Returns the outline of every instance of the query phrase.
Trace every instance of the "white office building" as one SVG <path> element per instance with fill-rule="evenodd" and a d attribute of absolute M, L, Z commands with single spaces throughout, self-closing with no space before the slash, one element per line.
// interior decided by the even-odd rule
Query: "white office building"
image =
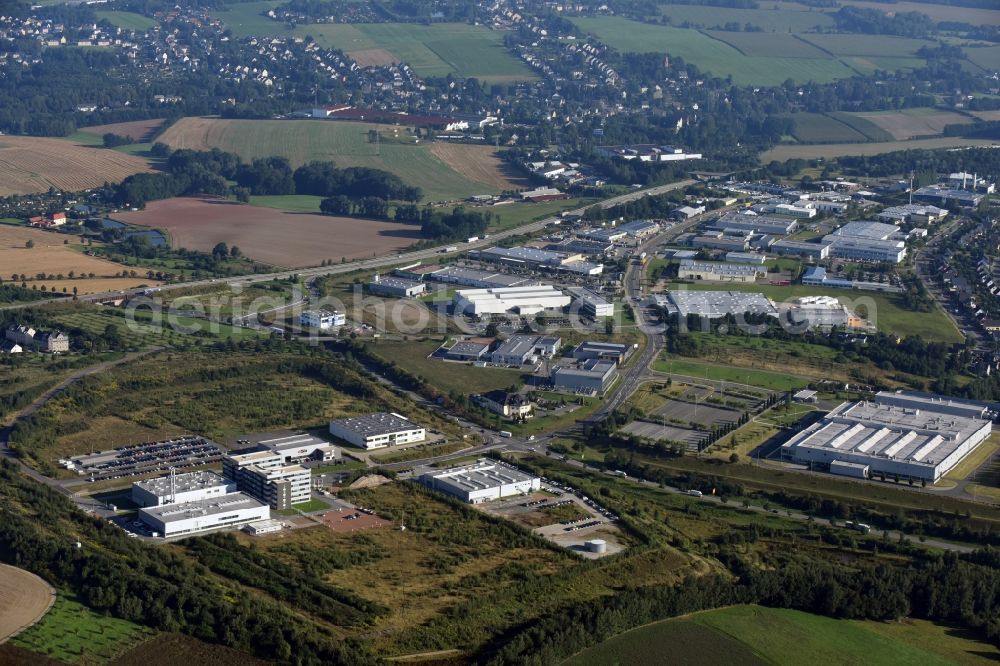
<path fill-rule="evenodd" d="M 304 326 L 320 330 L 327 330 L 346 325 L 346 316 L 342 313 L 338 311 L 316 310 L 310 310 L 300 314 L 300 323 Z"/>
<path fill-rule="evenodd" d="M 211 499 L 141 508 L 138 513 L 140 520 L 159 536 L 172 537 L 195 534 L 221 528 L 230 528 L 270 519 L 270 507 L 245 494 L 238 492 Z"/>
<path fill-rule="evenodd" d="M 582 288 L 572 288 L 568 290 L 574 298 L 576 303 L 575 307 L 577 308 L 580 314 L 596 319 L 607 317 L 612 317 L 614 314 L 614 304 L 602 296 L 588 289 Z"/>
<path fill-rule="evenodd" d="M 133 483 L 131 491 L 131 499 L 138 507 L 152 507 L 170 504 L 177 504 L 217 498 L 237 490 L 236 483 L 210 471 L 198 471 L 143 480 Z"/>
<path fill-rule="evenodd" d="M 453 298 L 455 312 L 478 316 L 504 313 L 533 314 L 549 309 L 560 309 L 570 304 L 572 298 L 550 285 L 540 285 L 505 288 L 458 290 Z"/>
<path fill-rule="evenodd" d="M 905 242 L 901 240 L 882 240 L 874 238 L 828 235 L 823 238 L 823 243 L 829 245 L 829 256 L 852 261 L 881 262 L 898 263 L 902 262 L 906 254 Z"/>
<path fill-rule="evenodd" d="M 993 414 L 990 405 L 928 394 L 884 391 L 877 394 L 872 401 L 845 402 L 830 412 L 821 420 L 798 433 L 782 446 L 782 457 L 837 473 L 843 473 L 837 462 L 868 466 L 869 474 L 936 482 L 991 435 Z"/>
<path fill-rule="evenodd" d="M 329 429 L 331 434 L 355 446 L 366 449 L 372 449 L 424 441 L 426 437 L 426 429 L 401 415 L 394 413 L 384 412 L 330 421 Z"/>
<path fill-rule="evenodd" d="M 312 435 L 306 434 L 296 434 L 260 440 L 255 443 L 261 449 L 279 455 L 284 464 L 299 463 L 311 461 L 331 461 L 339 459 L 341 455 L 340 451 L 332 444 Z"/>
<path fill-rule="evenodd" d="M 223 460 L 223 471 L 226 478 L 234 481 L 240 491 L 246 493 L 276 509 L 288 509 L 294 504 L 310 501 L 311 496 L 311 474 L 308 469 L 296 464 L 286 464 L 283 455 L 270 450 L 261 450 L 245 453 L 228 455 Z"/>
<path fill-rule="evenodd" d="M 473 464 L 437 471 L 427 472 L 419 477 L 420 482 L 432 489 L 447 493 L 469 503 L 475 504 L 507 497 L 527 494 L 540 490 L 541 484 L 540 478 L 505 463 L 482 459 Z"/>

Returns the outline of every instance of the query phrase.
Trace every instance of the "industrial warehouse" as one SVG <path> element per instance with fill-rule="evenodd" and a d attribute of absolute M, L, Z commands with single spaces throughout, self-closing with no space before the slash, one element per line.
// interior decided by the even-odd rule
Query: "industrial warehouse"
<path fill-rule="evenodd" d="M 230 493 L 217 498 L 144 508 L 139 510 L 139 517 L 152 531 L 154 536 L 173 537 L 186 534 L 191 534 L 218 528 L 229 528 L 270 519 L 270 507 L 243 493 Z"/>
<path fill-rule="evenodd" d="M 990 405 L 927 394 L 883 391 L 875 395 L 873 400 L 844 403 L 835 408 L 820 421 L 799 432 L 781 447 L 782 458 L 827 469 L 833 473 L 862 478 L 877 476 L 917 480 L 929 483 L 936 482 L 991 435 L 993 411 Z"/>
<path fill-rule="evenodd" d="M 366 449 L 371 449 L 422 441 L 427 438 L 425 428 L 416 424 L 399 414 L 384 412 L 330 421 L 329 430 L 331 434 L 355 446 Z"/>
<path fill-rule="evenodd" d="M 681 290 L 669 292 L 665 298 L 661 297 L 655 299 L 656 304 L 664 308 L 668 315 L 677 315 L 685 319 L 690 313 L 709 319 L 718 319 L 730 315 L 742 315 L 746 313 L 766 315 L 777 318 L 778 313 L 772 302 L 760 293 L 755 293 L 724 291 L 692 291 Z"/>
<path fill-rule="evenodd" d="M 503 463 L 480 458 L 476 463 L 444 470 L 428 472 L 419 477 L 420 482 L 429 487 L 454 496 L 468 503 L 477 504 L 514 495 L 523 495 L 540 489 L 540 478 L 526 473 L 512 466 Z"/>

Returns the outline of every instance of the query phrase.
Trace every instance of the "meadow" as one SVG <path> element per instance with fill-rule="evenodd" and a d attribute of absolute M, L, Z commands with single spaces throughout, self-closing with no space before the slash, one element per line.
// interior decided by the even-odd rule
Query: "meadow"
<path fill-rule="evenodd" d="M 503 47 L 503 33 L 482 27 L 459 23 L 437 23 L 428 25 L 396 23 L 354 24 L 322 24 L 298 25 L 294 29 L 260 15 L 260 11 L 276 6 L 276 2 L 252 2 L 215 13 L 236 36 L 312 37 L 322 47 L 340 49 L 363 64 L 387 64 L 393 62 L 406 62 L 422 77 L 443 77 L 449 75 L 477 78 L 488 83 L 504 83 L 535 78 L 531 70 Z"/>
<path fill-rule="evenodd" d="M 383 169 L 396 174 L 408 184 L 421 187 L 425 201 L 451 200 L 523 187 L 523 181 L 509 178 L 504 164 L 491 155 L 484 155 L 483 146 L 451 145 L 444 147 L 422 141 L 417 144 L 407 128 L 347 121 L 291 120 L 228 120 L 205 118 L 184 118 L 166 130 L 158 139 L 173 148 L 209 149 L 216 148 L 235 153 L 247 160 L 261 157 L 284 156 L 295 166 L 316 160 L 332 160 L 340 167 L 359 166 Z M 368 139 L 368 130 L 378 130 L 382 137 L 378 151 Z M 467 161 L 485 157 L 489 159 L 475 169 L 466 170 Z M 462 155 L 468 149 L 468 156 Z"/>
<path fill-rule="evenodd" d="M 661 663 L 662 655 L 671 654 L 671 663 L 684 664 L 716 663 L 739 664 L 796 664 L 805 653 L 819 664 L 870 664 L 899 665 L 920 663 L 930 666 L 988 664 L 1000 657 L 1000 652 L 994 647 L 927 621 L 908 620 L 898 623 L 833 619 L 793 610 L 750 606 L 735 606 L 653 623 L 616 636 L 565 661 L 565 666 L 584 666 L 613 663 L 643 665 Z"/>
<path fill-rule="evenodd" d="M 868 137 L 854 128 L 826 114 L 806 112 L 799 112 L 790 115 L 794 123 L 793 135 L 800 143 L 842 143 L 867 141 Z"/>
<path fill-rule="evenodd" d="M 952 137 L 939 137 L 935 138 L 900 141 L 829 144 L 781 144 L 762 153 L 759 158 L 762 165 L 775 161 L 782 162 L 791 159 L 831 159 L 844 156 L 868 156 L 906 150 L 970 147 L 987 147 L 997 144 L 997 141 L 982 139 L 968 139 Z"/>
<path fill-rule="evenodd" d="M 984 70 L 994 72 L 1000 70 L 1000 46 L 985 47 L 969 48 L 965 49 L 967 56 L 970 61 Z"/>
<path fill-rule="evenodd" d="M 573 18 L 578 27 L 597 36 L 600 40 L 621 51 L 650 52 L 662 52 L 680 58 L 715 76 L 723 77 L 731 76 L 734 82 L 745 85 L 779 85 L 789 78 L 799 82 L 813 81 L 824 83 L 851 76 L 855 73 L 848 67 L 832 57 L 815 58 L 760 56 L 746 56 L 734 47 L 697 30 L 648 24 L 617 17 Z"/>
<path fill-rule="evenodd" d="M 836 24 L 828 13 L 799 5 L 795 6 L 785 3 L 774 3 L 773 7 L 769 5 L 762 5 L 759 9 L 725 8 L 724 13 L 714 6 L 660 4 L 659 9 L 661 16 L 668 18 L 671 24 L 677 26 L 686 23 L 702 28 L 710 29 L 725 23 L 734 22 L 743 25 L 749 24 L 760 27 L 771 33 L 805 32 L 823 28 L 831 28 Z"/>
<path fill-rule="evenodd" d="M 392 342 L 380 342 L 370 348 L 373 353 L 424 379 L 434 387 L 444 392 L 455 392 L 466 395 L 523 384 L 521 373 L 517 370 L 497 368 L 477 368 L 467 364 L 447 362 L 436 359 L 426 358 L 441 345 L 438 341 L 400 343 Z"/>
<path fill-rule="evenodd" d="M 0 196 L 46 192 L 52 187 L 71 191 L 75 191 L 97 187 L 107 182 L 116 182 L 136 173 L 151 171 L 150 163 L 143 158 L 121 152 L 83 145 L 67 139 L 0 135 Z"/>
<path fill-rule="evenodd" d="M 807 386 L 810 379 L 787 374 L 747 368 L 733 367 L 682 359 L 671 356 L 664 360 L 659 360 L 654 363 L 654 369 L 659 372 L 683 375 L 709 382 L 728 382 L 744 384 L 779 391 L 798 390 Z"/>
<path fill-rule="evenodd" d="M 74 599 L 60 595 L 49 613 L 35 626 L 12 640 L 14 645 L 63 662 L 74 664 L 88 664 L 105 663 L 149 639 L 153 635 L 150 630 L 127 621 L 100 615 L 90 610 Z"/>

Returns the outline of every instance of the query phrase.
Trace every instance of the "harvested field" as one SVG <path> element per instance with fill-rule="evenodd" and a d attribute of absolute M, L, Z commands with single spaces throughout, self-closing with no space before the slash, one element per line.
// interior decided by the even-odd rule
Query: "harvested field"
<path fill-rule="evenodd" d="M 0 136 L 0 196 L 15 194 L 27 194 L 46 191 L 51 187 L 64 190 L 76 191 L 96 187 L 108 182 L 119 181 L 135 173 L 151 171 L 149 162 L 142 158 L 116 151 L 84 146 L 63 139 L 36 137 L 8 136 Z"/>
<path fill-rule="evenodd" d="M 499 158 L 493 147 L 439 142 L 432 145 L 431 152 L 447 164 L 450 168 L 472 180 L 503 190 L 525 188 L 530 186 L 528 179 L 513 172 L 510 165 Z"/>
<path fill-rule="evenodd" d="M 874 143 L 853 143 L 821 145 L 780 145 L 761 154 L 760 163 L 767 164 L 775 160 L 780 162 L 791 159 L 828 159 L 851 155 L 874 155 L 913 149 L 931 149 L 961 147 L 987 147 L 1000 142 L 989 140 L 942 137 L 929 139 Z"/>
<path fill-rule="evenodd" d="M 941 111 L 930 108 L 920 108 L 901 111 L 848 113 L 843 115 L 867 120 L 887 132 L 896 140 L 906 140 L 917 136 L 938 135 L 942 133 L 946 125 L 953 124 L 970 124 L 973 120 L 961 114 L 948 111 Z"/>
<path fill-rule="evenodd" d="M 119 264 L 78 252 L 70 245 L 64 244 L 64 240 L 77 241 L 77 237 L 31 228 L 0 225 L 0 278 L 9 279 L 12 274 L 24 274 L 28 280 L 29 287 L 36 286 L 59 292 L 65 287 L 70 294 L 75 286 L 79 293 L 97 293 L 105 291 L 123 289 L 141 284 L 158 284 L 142 276 L 134 278 L 116 278 L 112 276 L 127 268 Z M 67 279 L 35 279 L 38 273 L 56 276 L 63 274 Z M 80 275 L 95 273 L 95 278 L 67 278 L 70 272 Z M 35 243 L 33 248 L 26 248 L 27 241 Z"/>
<path fill-rule="evenodd" d="M 3 642 L 34 624 L 50 609 L 55 599 L 55 590 L 49 584 L 33 573 L 7 565 L 0 565 L 0 642 Z"/>
<path fill-rule="evenodd" d="M 137 142 L 142 142 L 148 140 L 154 132 L 160 128 L 163 124 L 165 119 L 151 119 L 149 120 L 144 120 L 109 124 L 80 128 L 81 132 L 102 136 L 107 133 L 111 133 L 120 136 L 128 137 Z"/>
<path fill-rule="evenodd" d="M 1000 110 L 991 110 L 987 111 L 977 111 L 971 112 L 972 115 L 981 120 L 986 121 L 1000 121 Z"/>
<path fill-rule="evenodd" d="M 360 67 L 379 66 L 391 65 L 398 61 L 393 54 L 384 48 L 370 48 L 347 52 L 348 54 Z"/>
<path fill-rule="evenodd" d="M 285 212 L 210 198 L 175 198 L 149 203 L 144 211 L 123 213 L 116 216 L 125 223 L 164 229 L 169 233 L 173 247 L 210 251 L 219 242 L 238 246 L 245 255 L 270 265 L 293 268 L 319 265 L 323 260 L 355 259 L 402 250 L 421 238 L 416 226 L 392 222 Z"/>

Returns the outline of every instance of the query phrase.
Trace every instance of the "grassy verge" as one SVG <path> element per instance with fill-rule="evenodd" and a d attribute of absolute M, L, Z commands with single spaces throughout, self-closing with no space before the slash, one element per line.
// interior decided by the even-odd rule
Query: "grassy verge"
<path fill-rule="evenodd" d="M 809 382 L 808 378 L 759 370 L 722 366 L 688 360 L 679 360 L 675 358 L 670 358 L 666 360 L 658 360 L 653 364 L 656 371 L 683 375 L 708 381 L 721 381 L 759 386 L 770 390 L 785 391 L 804 388 Z"/>

